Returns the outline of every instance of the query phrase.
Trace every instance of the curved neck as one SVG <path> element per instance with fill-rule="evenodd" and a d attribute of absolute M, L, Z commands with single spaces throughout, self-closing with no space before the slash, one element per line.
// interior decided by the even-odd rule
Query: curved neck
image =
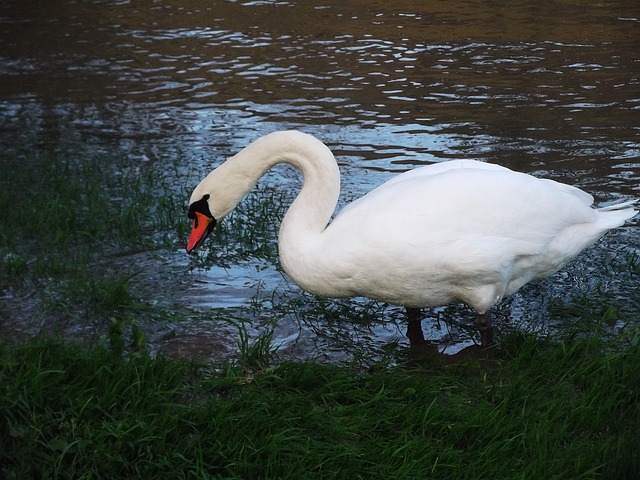
<path fill-rule="evenodd" d="M 210 193 L 215 202 L 211 205 L 211 212 L 215 218 L 220 219 L 231 211 L 269 169 L 278 163 L 287 163 L 299 169 L 303 176 L 303 187 L 287 212 L 280 228 L 279 243 L 280 256 L 283 267 L 296 280 L 293 271 L 313 253 L 318 240 L 329 221 L 337 203 L 340 190 L 340 175 L 336 161 L 329 148 L 312 136 L 296 131 L 285 131 L 270 134 L 258 139 L 230 158 L 211 173 L 201 183 L 192 194 L 192 202 L 201 198 L 204 193 Z"/>
<path fill-rule="evenodd" d="M 283 235 L 317 235 L 325 229 L 337 204 L 340 190 L 340 173 L 333 154 L 324 144 L 312 136 L 294 131 L 272 133 L 255 141 L 225 163 L 237 164 L 248 178 L 253 177 L 252 188 L 260 177 L 276 164 L 287 163 L 299 169 L 303 176 L 303 185 L 301 191 L 287 211 L 280 230 L 281 241 Z"/>

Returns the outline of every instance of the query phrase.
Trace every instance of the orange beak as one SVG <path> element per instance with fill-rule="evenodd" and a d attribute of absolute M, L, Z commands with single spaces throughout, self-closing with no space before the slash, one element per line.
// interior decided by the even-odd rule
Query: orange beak
<path fill-rule="evenodd" d="M 194 212 L 195 214 L 193 218 L 192 229 L 187 244 L 186 249 L 187 253 L 195 253 L 202 245 L 215 226 L 216 222 L 214 218 L 199 212 Z"/>

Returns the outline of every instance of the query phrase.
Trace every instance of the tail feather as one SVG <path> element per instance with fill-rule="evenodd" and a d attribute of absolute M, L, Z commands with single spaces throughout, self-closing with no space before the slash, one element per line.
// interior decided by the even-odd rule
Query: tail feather
<path fill-rule="evenodd" d="M 638 203 L 638 199 L 627 201 L 604 207 L 598 208 L 597 212 L 601 213 L 599 220 L 599 222 L 608 228 L 614 228 L 623 225 L 625 221 L 633 217 L 638 213 L 638 209 L 632 208 Z"/>
<path fill-rule="evenodd" d="M 607 206 L 598 208 L 597 210 L 602 212 L 609 211 L 627 210 L 631 211 L 632 210 L 637 212 L 637 210 L 632 209 L 628 208 L 638 203 L 639 199 L 635 199 L 633 200 L 627 201 Z"/>

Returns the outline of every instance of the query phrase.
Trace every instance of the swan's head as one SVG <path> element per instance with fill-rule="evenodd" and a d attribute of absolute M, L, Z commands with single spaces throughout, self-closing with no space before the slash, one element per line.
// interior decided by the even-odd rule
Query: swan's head
<path fill-rule="evenodd" d="M 187 253 L 195 253 L 202 245 L 215 226 L 217 222 L 210 210 L 208 202 L 210 197 L 210 194 L 204 194 L 202 198 L 191 203 L 188 212 L 188 218 L 192 219 L 192 226 L 190 235 L 186 247 Z"/>
<path fill-rule="evenodd" d="M 208 174 L 194 190 L 190 198 L 188 216 L 192 221 L 192 227 L 186 249 L 188 253 L 195 253 L 202 245 L 217 223 L 234 209 L 248 191 L 255 186 L 257 180 L 246 174 L 229 160 Z"/>

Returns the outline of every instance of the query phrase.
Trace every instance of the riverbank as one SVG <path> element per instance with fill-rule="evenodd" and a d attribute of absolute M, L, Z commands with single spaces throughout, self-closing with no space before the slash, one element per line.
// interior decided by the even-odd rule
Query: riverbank
<path fill-rule="evenodd" d="M 506 338 L 490 360 L 447 365 L 431 357 L 406 357 L 396 366 L 381 362 L 365 371 L 355 367 L 296 362 L 270 365 L 264 357 L 252 355 L 239 362 L 212 365 L 138 355 L 124 357 L 101 347 L 87 348 L 56 340 L 38 339 L 18 345 L 0 346 L 0 461 L 6 479 L 41 478 L 381 478 L 487 478 L 558 479 L 635 478 L 640 468 L 637 440 L 640 422 L 640 352 L 637 333 L 633 343 L 621 349 L 594 337 L 555 342 L 515 334 Z"/>

